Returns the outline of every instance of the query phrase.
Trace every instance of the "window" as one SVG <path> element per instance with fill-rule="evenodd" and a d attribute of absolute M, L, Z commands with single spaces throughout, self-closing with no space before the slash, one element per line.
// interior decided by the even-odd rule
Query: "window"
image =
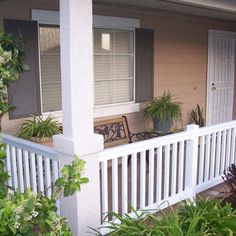
<path fill-rule="evenodd" d="M 134 32 L 130 30 L 95 29 L 94 30 L 94 77 L 95 99 L 95 105 L 104 105 L 130 102 L 134 100 Z M 61 110 L 61 89 L 60 66 L 60 45 L 59 28 L 54 26 L 40 26 L 40 49 L 41 71 L 42 102 L 43 112 L 48 112 Z"/>
<path fill-rule="evenodd" d="M 129 30 L 122 30 L 102 29 L 94 29 L 94 76 L 95 98 L 95 105 L 104 105 L 121 103 L 130 102 L 134 100 L 134 32 Z"/>
<path fill-rule="evenodd" d="M 139 104 L 134 104 L 135 96 L 134 86 L 135 82 L 134 77 L 134 30 L 139 27 L 139 19 L 104 16 L 99 16 L 95 15 L 93 20 L 94 24 L 94 79 L 95 101 L 95 117 L 120 114 L 125 113 L 139 111 Z M 60 66 L 59 21 L 59 13 L 54 11 L 48 11 L 44 10 L 32 9 L 32 19 L 37 21 L 40 25 L 40 48 L 41 70 L 41 87 L 42 109 L 43 113 L 61 110 L 61 89 Z M 116 109 L 111 108 L 116 104 Z"/>
<path fill-rule="evenodd" d="M 60 46 L 59 27 L 51 26 L 40 26 L 40 50 L 41 72 L 41 80 L 42 108 L 43 112 L 57 111 L 61 110 L 61 86 L 60 63 Z"/>

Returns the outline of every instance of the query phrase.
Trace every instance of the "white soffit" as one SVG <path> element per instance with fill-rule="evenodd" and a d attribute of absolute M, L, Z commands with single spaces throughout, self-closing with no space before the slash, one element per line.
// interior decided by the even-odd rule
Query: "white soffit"
<path fill-rule="evenodd" d="M 110 5 L 114 4 L 118 5 L 138 7 L 147 8 L 157 9 L 182 13 L 213 18 L 223 19 L 228 20 L 236 20 L 236 0 L 144 0 L 94 0 L 94 4 L 106 4 Z"/>

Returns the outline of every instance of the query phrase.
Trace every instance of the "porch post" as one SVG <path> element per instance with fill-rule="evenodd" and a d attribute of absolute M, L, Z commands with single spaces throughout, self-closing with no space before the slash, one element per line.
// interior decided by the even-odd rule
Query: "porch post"
<path fill-rule="evenodd" d="M 187 126 L 187 131 L 191 133 L 192 134 L 192 138 L 187 141 L 186 158 L 186 172 L 185 174 L 186 188 L 188 188 L 189 198 L 191 199 L 195 199 L 196 197 L 197 174 L 198 154 L 198 136 L 199 126 L 194 124 Z"/>
<path fill-rule="evenodd" d="M 86 161 L 86 165 L 85 176 L 89 178 L 89 183 L 82 186 L 82 191 L 73 195 L 72 197 L 62 199 L 61 204 L 61 215 L 67 218 L 74 235 L 86 235 L 89 230 L 88 226 L 95 227 L 99 227 L 100 221 L 99 166 L 97 152 L 103 149 L 103 136 L 94 134 L 93 129 L 94 90 L 93 81 L 93 51 L 92 28 L 92 0 L 60 0 L 60 21 L 61 65 L 62 103 L 63 135 L 57 135 L 53 137 L 55 149 L 59 152 L 60 169 L 65 164 L 71 162 L 76 154 Z"/>

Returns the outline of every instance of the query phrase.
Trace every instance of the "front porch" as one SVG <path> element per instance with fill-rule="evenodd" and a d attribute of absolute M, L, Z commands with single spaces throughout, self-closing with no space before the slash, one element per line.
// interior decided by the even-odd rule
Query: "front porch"
<path fill-rule="evenodd" d="M 60 213 L 67 218 L 75 235 L 86 235 L 89 227 L 98 228 L 103 224 L 104 213 L 113 211 L 122 215 L 130 212 L 130 205 L 138 210 L 146 209 L 153 212 L 171 205 L 188 198 L 193 199 L 196 194 L 222 182 L 221 174 L 231 163 L 236 163 L 235 154 L 236 121 L 225 122 L 235 117 L 234 87 L 234 37 L 236 29 L 235 16 L 229 9 L 208 8 L 203 11 L 192 6 L 187 9 L 182 5 L 177 13 L 170 2 L 161 9 L 162 1 L 112 1 L 72 0 L 50 1 L 13 0 L 14 4 L 0 0 L 1 27 L 19 33 L 19 27 L 27 42 L 27 50 L 31 53 L 28 62 L 31 68 L 30 74 L 23 74 L 21 82 L 9 92 L 9 99 L 20 108 L 4 118 L 3 129 L 8 133 L 15 134 L 15 124 L 20 120 L 34 113 L 45 115 L 51 112 L 63 122 L 63 134 L 53 138 L 53 149 L 3 134 L 3 139 L 7 146 L 7 169 L 11 176 L 8 184 L 23 191 L 28 187 L 35 192 L 45 192 L 49 197 L 51 193 L 50 186 L 58 178 L 60 169 L 66 164 L 71 162 L 76 154 L 86 161 L 86 169 L 84 174 L 90 180 L 80 192 L 67 199 L 62 199 L 60 203 Z M 94 120 L 102 120 L 106 117 L 127 114 L 131 130 L 140 132 L 150 128 L 143 115 L 143 109 L 148 101 L 154 97 L 161 95 L 164 90 L 170 90 L 179 97 L 183 105 L 183 126 L 189 124 L 190 112 L 198 104 L 208 112 L 209 121 L 218 125 L 201 128 L 192 124 L 183 132 L 126 145 L 105 149 L 102 136 L 94 133 Z M 212 102 L 207 102 L 207 90 L 216 99 Z M 209 60 L 214 61 L 217 57 L 216 62 L 208 65 Z M 27 27 L 32 27 L 35 33 L 31 35 L 32 31 Z M 213 54 L 207 53 L 213 48 Z"/>
<path fill-rule="evenodd" d="M 91 201 L 100 207 L 93 210 L 92 216 L 97 215 L 99 224 L 104 224 L 103 220 L 106 214 L 113 211 L 122 215 L 130 212 L 130 206 L 137 210 L 141 210 L 145 209 L 154 213 L 159 210 L 175 204 L 185 199 L 191 198 L 195 198 L 196 194 L 215 186 L 222 182 L 222 173 L 227 167 L 236 162 L 235 157 L 236 131 L 236 121 L 230 122 L 208 127 L 200 128 L 195 125 L 188 126 L 187 130 L 179 133 L 157 138 L 107 149 L 96 154 L 87 156 L 88 164 L 92 165 L 96 172 L 90 173 L 90 179 L 98 176 L 97 182 L 98 184 L 97 188 L 91 189 L 93 196 L 86 196 L 87 200 Z M 45 193 L 49 197 L 51 192 L 50 187 L 58 176 L 58 168 L 63 161 L 55 150 L 10 136 L 4 135 L 3 139 L 7 146 L 7 170 L 12 174 L 8 184 L 15 188 L 19 188 L 22 192 L 28 187 L 35 192 L 43 192 L 48 189 Z M 60 203 L 60 210 L 73 206 L 74 202 Z M 87 212 L 80 212 L 80 216 L 87 219 L 91 217 Z M 84 227 L 91 226 L 96 226 L 86 220 Z M 130 164 L 128 164 L 129 157 L 131 160 Z M 84 188 L 92 188 L 89 185 Z M 71 216 L 76 212 L 70 212 Z M 84 198 L 79 196 L 80 201 Z"/>

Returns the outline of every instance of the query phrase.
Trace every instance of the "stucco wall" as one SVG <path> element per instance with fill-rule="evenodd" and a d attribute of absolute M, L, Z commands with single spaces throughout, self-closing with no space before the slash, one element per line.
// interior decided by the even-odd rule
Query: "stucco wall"
<path fill-rule="evenodd" d="M 236 31 L 236 25 L 229 21 L 215 20 L 199 17 L 156 10 L 132 8 L 124 8 L 120 6 L 114 6 L 98 5 L 94 4 L 94 14 L 136 18 L 140 19 L 141 27 L 155 29 L 155 47 L 154 70 L 155 79 L 154 86 L 154 92 L 155 96 L 161 95 L 164 90 L 171 90 L 183 104 L 183 109 L 184 113 L 183 120 L 184 125 L 189 122 L 191 110 L 195 107 L 198 102 L 205 110 L 206 97 L 207 61 L 207 47 L 208 29 L 219 29 L 223 30 Z M 58 10 L 58 2 L 53 0 L 13 0 L 0 2 L 0 29 L 2 29 L 2 18 L 21 19 L 30 19 L 31 15 L 31 8 L 55 10 Z M 134 131 L 147 129 L 148 125 L 144 118 L 142 110 L 141 112 L 127 115 L 129 121 L 130 129 Z M 13 128 L 16 121 L 9 121 L 6 115 L 3 126 L 5 131 L 12 133 L 15 129 Z"/>

